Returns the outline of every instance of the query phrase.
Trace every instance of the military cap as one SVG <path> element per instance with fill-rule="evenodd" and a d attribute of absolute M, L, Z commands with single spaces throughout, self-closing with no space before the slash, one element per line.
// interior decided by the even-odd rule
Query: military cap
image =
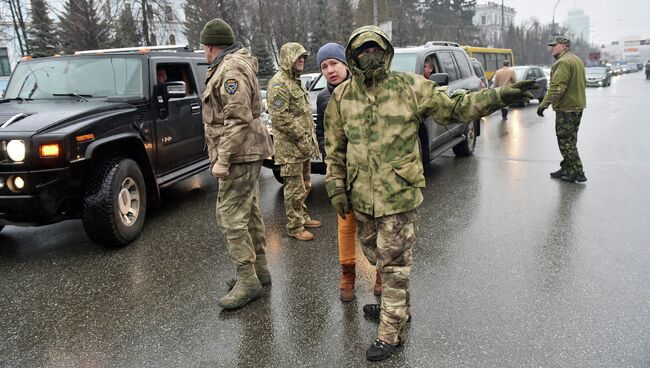
<path fill-rule="evenodd" d="M 558 44 L 563 44 L 567 46 L 568 47 L 570 47 L 570 41 L 568 38 L 562 37 L 557 37 L 552 41 L 548 43 L 548 46 L 554 46 Z"/>
<path fill-rule="evenodd" d="M 234 34 L 230 26 L 226 22 L 219 18 L 215 18 L 206 23 L 200 35 L 200 43 L 204 45 L 231 45 L 235 43 Z"/>

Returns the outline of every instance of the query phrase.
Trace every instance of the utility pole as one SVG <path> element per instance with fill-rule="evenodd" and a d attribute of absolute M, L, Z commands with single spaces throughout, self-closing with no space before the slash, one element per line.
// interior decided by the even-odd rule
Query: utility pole
<path fill-rule="evenodd" d="M 552 26 L 551 32 L 553 36 L 556 36 L 555 23 L 554 19 L 556 9 L 561 0 L 558 0 L 555 5 L 553 9 Z"/>
<path fill-rule="evenodd" d="M 373 0 L 373 24 L 376 26 L 378 26 L 378 9 L 377 0 Z"/>
<path fill-rule="evenodd" d="M 504 0 L 502 0 L 501 3 L 501 47 L 503 48 L 505 47 L 504 32 L 504 20 L 505 22 L 504 13 Z"/>

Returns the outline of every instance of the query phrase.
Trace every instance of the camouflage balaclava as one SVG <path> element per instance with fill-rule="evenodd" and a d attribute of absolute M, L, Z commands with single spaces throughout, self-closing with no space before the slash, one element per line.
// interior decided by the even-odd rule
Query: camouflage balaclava
<path fill-rule="evenodd" d="M 354 78 L 352 79 L 361 80 L 366 84 L 371 84 L 386 77 L 390 70 L 390 66 L 394 51 L 387 36 L 379 27 L 373 26 L 364 26 L 353 31 L 346 48 L 346 57 Z M 380 50 L 373 52 L 367 52 L 362 55 L 363 51 L 370 47 L 378 47 Z"/>

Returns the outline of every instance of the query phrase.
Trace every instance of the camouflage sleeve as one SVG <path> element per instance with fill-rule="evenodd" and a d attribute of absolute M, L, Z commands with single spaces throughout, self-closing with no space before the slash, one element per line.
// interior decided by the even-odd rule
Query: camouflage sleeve
<path fill-rule="evenodd" d="M 346 161 L 347 145 L 348 141 L 344 129 L 344 122 L 340 113 L 340 99 L 336 98 L 338 94 L 335 91 L 330 100 L 325 111 L 324 120 L 325 142 L 326 155 L 325 162 L 327 166 L 326 179 L 325 177 L 326 189 L 330 198 L 335 195 L 344 192 L 346 188 L 346 180 L 347 174 Z"/>
<path fill-rule="evenodd" d="M 214 86 L 222 103 L 224 115 L 224 127 L 221 135 L 218 153 L 218 163 L 228 166 L 230 161 L 230 155 L 235 152 L 239 151 L 246 138 L 249 130 L 249 126 L 253 120 L 251 108 L 251 86 L 248 78 L 240 71 L 234 68 L 224 73 L 223 82 Z"/>
<path fill-rule="evenodd" d="M 299 150 L 304 153 L 309 151 L 305 138 L 300 129 L 296 129 L 295 119 L 294 115 L 289 108 L 291 95 L 289 89 L 283 84 L 279 83 L 270 87 L 267 96 L 267 107 L 271 117 L 273 128 L 282 133 L 298 146 Z"/>
<path fill-rule="evenodd" d="M 438 88 L 434 82 L 421 78 L 417 78 L 414 85 L 415 93 L 418 100 L 418 108 L 421 116 L 426 116 L 431 115 L 436 122 L 444 125 L 454 122 L 468 123 L 481 117 L 488 115 L 504 106 L 505 106 L 498 93 L 499 89 L 486 89 L 476 92 L 468 93 L 465 91 L 460 91 L 453 93 L 451 97 L 446 94 L 444 89 Z"/>
<path fill-rule="evenodd" d="M 570 78 L 570 69 L 567 64 L 562 62 L 557 62 L 552 68 L 551 75 L 552 75 L 549 88 L 546 96 L 540 105 L 541 106 L 546 108 L 550 105 L 559 101 L 567 88 L 567 84 Z"/>

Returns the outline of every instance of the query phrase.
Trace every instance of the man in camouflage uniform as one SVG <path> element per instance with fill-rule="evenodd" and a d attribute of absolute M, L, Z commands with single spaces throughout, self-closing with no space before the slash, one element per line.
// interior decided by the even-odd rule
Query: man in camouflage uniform
<path fill-rule="evenodd" d="M 240 308 L 259 296 L 263 285 L 271 285 L 271 277 L 266 260 L 265 249 L 264 226 L 259 205 L 259 178 L 262 160 L 273 154 L 270 136 L 260 120 L 261 108 L 261 92 L 256 76 L 258 69 L 257 59 L 239 43 L 235 43 L 234 36 L 230 26 L 221 19 L 213 19 L 205 25 L 200 37 L 207 60 L 210 64 L 207 73 L 205 90 L 202 95 L 204 129 L 213 175 L 219 179 L 219 187 L 217 199 L 217 222 L 227 241 L 228 252 L 237 267 L 236 278 L 227 283 L 233 289 L 217 303 L 224 309 Z"/>
<path fill-rule="evenodd" d="M 541 118 L 545 109 L 551 104 L 556 113 L 556 122 L 555 126 L 558 145 L 563 159 L 560 164 L 560 170 L 550 173 L 551 178 L 559 178 L 564 181 L 571 182 L 583 182 L 587 180 L 584 174 L 583 167 L 577 149 L 577 141 L 578 131 L 583 111 L 586 106 L 586 98 L 585 93 L 586 85 L 585 66 L 581 59 L 570 50 L 570 40 L 563 37 L 559 37 L 547 44 L 552 47 L 551 53 L 556 60 L 551 69 L 551 79 L 547 94 L 536 111 Z"/>
<path fill-rule="evenodd" d="M 300 76 L 308 53 L 302 45 L 290 42 L 283 45 L 280 51 L 280 69 L 269 82 L 267 91 L 268 110 L 270 114 L 273 127 L 273 138 L 275 149 L 275 163 L 280 166 L 280 171 L 284 185 L 284 197 L 285 209 L 288 221 L 287 226 L 288 235 L 302 241 L 314 240 L 314 235 L 305 228 L 313 228 L 321 226 L 321 222 L 311 218 L 307 212 L 305 202 L 311 187 L 311 158 L 319 156 L 314 124 L 308 95 L 300 80 Z"/>
<path fill-rule="evenodd" d="M 469 123 L 506 105 L 533 97 L 525 90 L 537 87 L 533 81 L 519 82 L 506 87 L 473 93 L 459 93 L 450 98 L 433 83 L 419 75 L 389 71 L 394 51 L 385 33 L 375 26 L 365 26 L 354 31 L 347 45 L 346 56 L 353 78 L 342 83 L 333 92 L 325 114 L 326 161 L 327 165 L 326 189 L 334 207 L 343 218 L 348 211 L 349 194 L 357 223 L 358 237 L 365 255 L 381 274 L 383 285 L 381 305 L 371 304 L 364 306 L 364 313 L 379 318 L 378 336 L 365 354 L 370 361 L 387 359 L 403 341 L 405 324 L 409 318 L 409 283 L 412 261 L 412 249 L 418 233 L 419 216 L 416 209 L 423 200 L 421 189 L 426 185 L 418 145 L 418 128 L 424 116 L 431 115 L 438 122 L 445 124 L 454 121 Z"/>

